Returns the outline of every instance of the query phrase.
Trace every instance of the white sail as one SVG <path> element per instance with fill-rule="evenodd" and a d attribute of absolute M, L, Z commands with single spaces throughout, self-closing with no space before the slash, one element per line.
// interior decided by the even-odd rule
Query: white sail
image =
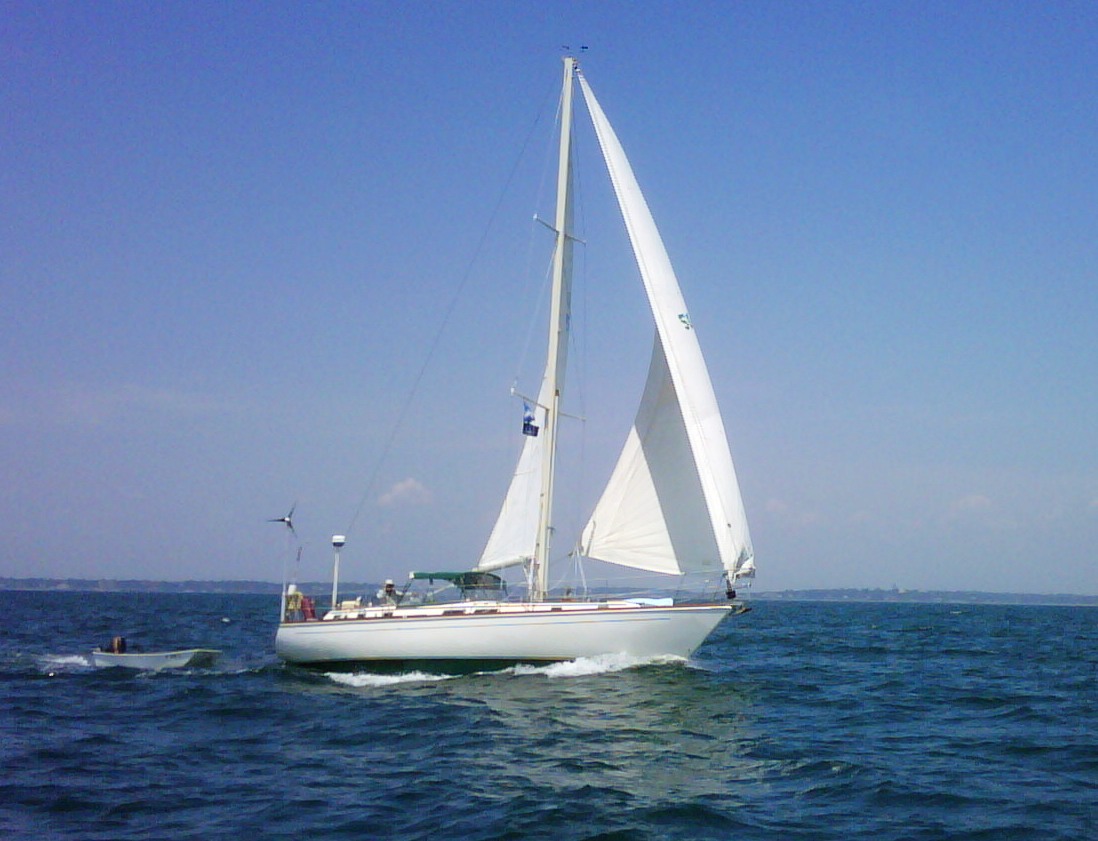
<path fill-rule="evenodd" d="M 541 491 L 545 436 L 524 436 L 523 448 L 497 520 L 476 569 L 482 571 L 494 570 L 526 562 L 532 559 L 535 554 L 539 516 L 539 495 Z M 537 405 L 534 409 L 537 426 L 544 429 L 544 406 L 548 398 L 549 386 L 547 380 L 543 381 Z"/>
<path fill-rule="evenodd" d="M 734 577 L 753 575 L 753 552 L 739 489 L 723 423 L 705 362 L 673 269 L 659 233 L 624 151 L 582 73 L 579 80 L 620 206 L 654 317 L 656 332 L 648 380 L 638 413 L 613 473 L 583 533 L 582 546 L 586 556 L 629 567 L 668 573 L 726 570 Z"/>

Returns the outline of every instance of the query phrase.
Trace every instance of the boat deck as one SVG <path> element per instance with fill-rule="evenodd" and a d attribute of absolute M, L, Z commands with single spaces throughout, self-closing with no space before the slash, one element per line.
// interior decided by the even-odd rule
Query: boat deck
<path fill-rule="evenodd" d="M 538 614 L 560 612 L 585 613 L 595 611 L 618 610 L 635 610 L 650 607 L 671 607 L 674 601 L 670 599 L 644 599 L 630 600 L 617 599 L 598 601 L 503 602 L 484 600 L 407 606 L 381 605 L 369 605 L 329 610 L 320 619 L 306 619 L 288 620 L 287 624 L 298 624 L 302 622 L 335 622 L 351 620 L 435 618 L 444 617 L 528 614 Z"/>

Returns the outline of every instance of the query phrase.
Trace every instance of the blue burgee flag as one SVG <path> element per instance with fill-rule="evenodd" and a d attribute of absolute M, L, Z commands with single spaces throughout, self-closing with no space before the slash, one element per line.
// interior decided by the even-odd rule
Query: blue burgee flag
<path fill-rule="evenodd" d="M 539 428 L 535 423 L 536 418 L 533 410 L 531 406 L 524 402 L 523 425 L 523 434 L 528 436 L 537 437 Z"/>

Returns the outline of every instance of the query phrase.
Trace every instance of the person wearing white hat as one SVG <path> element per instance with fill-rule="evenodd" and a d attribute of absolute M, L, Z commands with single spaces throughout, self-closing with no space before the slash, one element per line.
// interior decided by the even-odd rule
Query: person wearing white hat
<path fill-rule="evenodd" d="M 398 596 L 393 579 L 386 579 L 383 588 L 377 592 L 377 597 L 386 603 L 395 605 L 398 601 Z"/>

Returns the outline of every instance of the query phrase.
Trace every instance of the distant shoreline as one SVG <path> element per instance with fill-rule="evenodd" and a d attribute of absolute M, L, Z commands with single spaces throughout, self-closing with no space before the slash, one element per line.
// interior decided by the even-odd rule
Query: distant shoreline
<path fill-rule="evenodd" d="M 1098 595 L 1031 593 L 1001 593 L 981 591 L 920 590 L 852 588 L 768 591 L 745 591 L 743 595 L 758 601 L 824 601 L 975 604 L 1023 604 L 1079 606 L 1098 606 Z M 81 592 L 132 593 L 136 592 L 194 594 L 246 594 L 279 596 L 282 586 L 276 582 L 245 580 L 203 580 L 163 581 L 136 579 L 10 578 L 0 577 L 0 591 Z M 344 592 L 372 592 L 380 583 L 347 582 L 339 587 Z M 306 582 L 298 585 L 304 592 L 325 593 L 330 589 L 330 582 Z"/>

